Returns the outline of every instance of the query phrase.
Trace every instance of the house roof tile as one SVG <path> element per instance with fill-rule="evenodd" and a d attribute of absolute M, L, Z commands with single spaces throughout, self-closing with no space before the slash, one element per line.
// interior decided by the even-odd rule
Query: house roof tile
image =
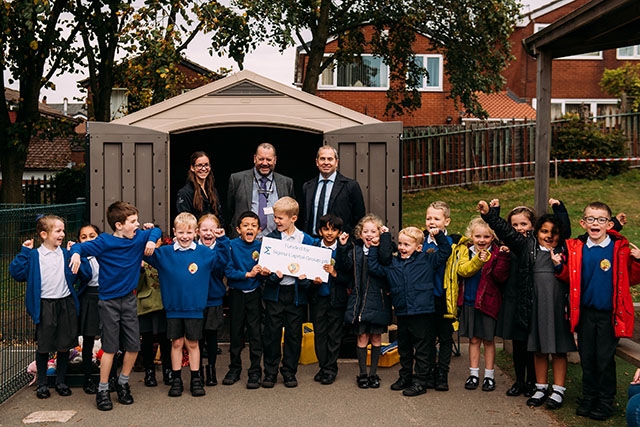
<path fill-rule="evenodd" d="M 505 91 L 490 94 L 478 93 L 478 99 L 483 108 L 487 111 L 490 119 L 522 119 L 535 120 L 536 116 L 536 110 L 528 104 L 518 99 L 513 95 Z"/>

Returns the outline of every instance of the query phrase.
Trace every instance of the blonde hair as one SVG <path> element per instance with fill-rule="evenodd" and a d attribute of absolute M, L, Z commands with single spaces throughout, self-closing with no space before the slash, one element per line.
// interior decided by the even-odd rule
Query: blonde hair
<path fill-rule="evenodd" d="M 445 218 L 450 218 L 451 216 L 450 209 L 449 205 L 446 202 L 442 201 L 433 201 L 426 209 L 430 208 L 442 211 Z"/>
<path fill-rule="evenodd" d="M 465 235 L 470 238 L 471 238 L 473 231 L 476 227 L 484 227 L 488 229 L 494 241 L 498 239 L 494 231 L 482 218 L 478 217 L 476 217 L 471 220 L 468 225 L 466 231 Z"/>
<path fill-rule="evenodd" d="M 273 211 L 282 213 L 287 215 L 291 217 L 295 215 L 297 216 L 299 212 L 299 205 L 297 201 L 289 196 L 286 196 L 279 199 L 274 203 L 273 207 Z"/>
<path fill-rule="evenodd" d="M 414 240 L 418 245 L 422 245 L 424 242 L 424 234 L 419 228 L 410 226 L 412 227 L 406 227 L 401 230 L 400 229 L 399 235 L 405 235 L 410 238 Z"/>
<path fill-rule="evenodd" d="M 220 228 L 220 222 L 218 218 L 218 217 L 213 214 L 209 213 L 206 213 L 200 217 L 197 223 L 198 228 L 200 228 L 201 224 L 207 220 L 211 220 L 212 221 L 216 224 L 217 228 Z"/>
<path fill-rule="evenodd" d="M 65 222 L 61 217 L 51 214 L 47 214 L 45 215 L 41 215 L 37 217 L 36 224 L 36 231 L 39 239 L 42 243 L 43 240 L 41 234 L 42 232 L 49 233 L 54 225 L 55 221 L 60 221 L 64 226 Z"/>
<path fill-rule="evenodd" d="M 174 229 L 181 225 L 185 225 L 191 227 L 195 229 L 198 227 L 198 222 L 196 218 L 193 214 L 186 212 L 179 213 L 174 220 Z"/>
<path fill-rule="evenodd" d="M 382 219 L 373 213 L 369 213 L 362 217 L 352 231 L 355 238 L 360 238 L 361 236 L 363 225 L 368 222 L 374 223 L 379 230 L 384 226 Z"/>

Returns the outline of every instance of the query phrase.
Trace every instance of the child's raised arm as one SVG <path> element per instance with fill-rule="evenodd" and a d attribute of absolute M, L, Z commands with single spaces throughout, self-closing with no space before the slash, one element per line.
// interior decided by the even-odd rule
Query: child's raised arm
<path fill-rule="evenodd" d="M 482 200 L 478 202 L 477 206 L 477 210 L 483 215 L 485 215 L 489 213 L 489 208 L 490 208 L 486 201 Z"/>

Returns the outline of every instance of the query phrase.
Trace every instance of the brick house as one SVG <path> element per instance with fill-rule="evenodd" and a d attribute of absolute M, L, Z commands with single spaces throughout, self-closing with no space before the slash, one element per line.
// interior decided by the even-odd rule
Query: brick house
<path fill-rule="evenodd" d="M 185 75 L 185 86 L 181 89 L 182 93 L 186 92 L 216 80 L 222 77 L 219 73 L 212 71 L 190 60 L 183 58 L 178 65 L 178 69 Z M 123 117 L 127 114 L 129 92 L 125 82 L 115 82 L 112 90 L 110 102 L 111 120 L 114 120 Z M 90 96 L 91 89 L 89 83 L 89 77 L 78 82 L 78 85 L 86 90 Z M 88 95 L 86 99 L 91 99 Z"/>
<path fill-rule="evenodd" d="M 49 118 L 70 120 L 76 123 L 76 136 L 68 137 L 55 137 L 50 140 L 33 137 L 30 143 L 23 175 L 23 180 L 40 179 L 53 174 L 65 168 L 84 164 L 84 122 L 64 115 L 44 102 L 39 102 L 39 113 Z M 18 91 L 5 87 L 5 100 L 9 105 L 17 104 L 20 95 Z M 9 111 L 12 122 L 16 120 L 16 111 Z"/>
<path fill-rule="evenodd" d="M 525 52 L 522 42 L 525 38 L 585 4 L 589 0 L 554 0 L 523 14 L 510 39 L 515 59 L 503 73 L 506 80 L 505 91 L 490 95 L 480 95 L 481 104 L 489 114 L 489 120 L 535 119 L 536 75 L 536 61 Z M 557 118 L 568 112 L 577 112 L 583 104 L 587 105 L 592 116 L 618 113 L 618 100 L 603 93 L 599 85 L 604 70 L 619 67 L 627 61 L 640 61 L 640 45 L 560 59 L 553 61 L 552 106 L 552 118 Z M 364 53 L 362 62 L 378 71 L 376 78 L 364 83 L 353 76 L 358 73 L 355 65 L 338 66 L 324 71 L 318 85 L 317 96 L 323 98 L 384 121 L 393 119 L 384 115 L 388 85 L 388 70 L 378 59 Z M 401 119 L 405 126 L 424 126 L 457 123 L 475 119 L 465 116 L 454 108 L 453 101 L 447 98 L 451 86 L 442 72 L 443 56 L 432 52 L 429 38 L 418 34 L 413 49 L 432 77 L 429 82 L 423 82 L 422 93 L 422 107 L 414 112 L 395 119 Z M 295 67 L 295 84 L 302 85 L 306 63 L 306 53 L 299 46 Z M 327 43 L 325 51 L 330 54 L 337 49 L 337 40 Z M 368 29 L 364 36 L 370 36 L 372 30 Z"/>

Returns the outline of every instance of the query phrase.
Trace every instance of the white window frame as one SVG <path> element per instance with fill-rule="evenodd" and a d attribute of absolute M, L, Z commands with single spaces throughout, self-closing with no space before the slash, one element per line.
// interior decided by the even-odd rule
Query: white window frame
<path fill-rule="evenodd" d="M 385 82 L 385 86 L 376 87 L 342 86 L 337 85 L 338 74 L 334 71 L 336 66 L 335 62 L 326 69 L 333 67 L 333 80 L 331 84 L 323 84 L 323 76 L 324 70 L 320 75 L 318 83 L 318 88 L 324 90 L 338 90 L 361 91 L 386 91 L 389 87 L 389 79 L 390 71 L 388 65 L 383 63 L 383 66 L 386 68 L 387 78 Z M 444 57 L 440 54 L 416 54 L 416 57 L 423 57 L 423 65 L 427 62 L 428 58 L 438 58 L 438 80 L 439 84 L 436 86 L 426 86 L 426 76 L 423 77 L 422 86 L 417 89 L 421 92 L 443 92 L 444 70 L 444 65 L 443 67 Z M 371 57 L 376 56 L 371 54 L 362 54 L 363 57 Z M 325 58 L 329 56 L 326 54 Z"/>
<path fill-rule="evenodd" d="M 593 52 L 582 54 L 568 56 L 564 57 L 556 58 L 554 59 L 563 60 L 603 60 L 603 54 L 602 50 L 597 52 Z M 534 34 L 538 32 L 551 24 L 534 23 Z"/>
<path fill-rule="evenodd" d="M 566 114 L 566 108 L 567 104 L 584 104 L 589 105 L 590 115 L 595 117 L 597 114 L 597 106 L 606 104 L 611 105 L 616 105 L 619 103 L 619 99 L 613 98 L 605 98 L 575 99 L 553 98 L 551 100 L 551 104 L 559 104 L 561 107 L 561 113 L 562 115 Z M 537 110 L 537 99 L 533 97 L 532 102 L 532 107 Z"/>
<path fill-rule="evenodd" d="M 636 45 L 634 46 L 626 46 L 633 48 L 633 53 L 630 55 L 624 55 L 620 53 L 621 49 L 621 48 L 616 49 L 616 55 L 617 59 L 622 60 L 640 60 L 640 45 Z"/>
<path fill-rule="evenodd" d="M 427 62 L 428 58 L 438 58 L 439 62 L 438 67 L 438 86 L 427 86 L 427 76 L 424 76 L 422 80 L 422 86 L 418 88 L 419 91 L 424 92 L 443 92 L 443 80 L 444 76 L 443 67 L 443 56 L 439 54 L 417 54 L 414 56 L 423 58 L 423 67 L 426 69 L 426 66 L 424 66 Z"/>
<path fill-rule="evenodd" d="M 385 68 L 387 79 L 383 82 L 384 86 L 375 87 L 359 86 L 338 86 L 338 74 L 336 70 L 337 65 L 335 61 L 330 65 L 320 74 L 318 84 L 318 88 L 320 89 L 359 91 L 385 91 L 389 89 L 389 69 L 388 65 L 383 62 L 380 64 Z M 323 76 L 324 72 L 333 67 L 333 80 L 331 84 L 323 84 Z M 375 57 L 375 55 L 369 54 L 362 54 L 361 56 L 364 58 L 370 57 Z"/>

